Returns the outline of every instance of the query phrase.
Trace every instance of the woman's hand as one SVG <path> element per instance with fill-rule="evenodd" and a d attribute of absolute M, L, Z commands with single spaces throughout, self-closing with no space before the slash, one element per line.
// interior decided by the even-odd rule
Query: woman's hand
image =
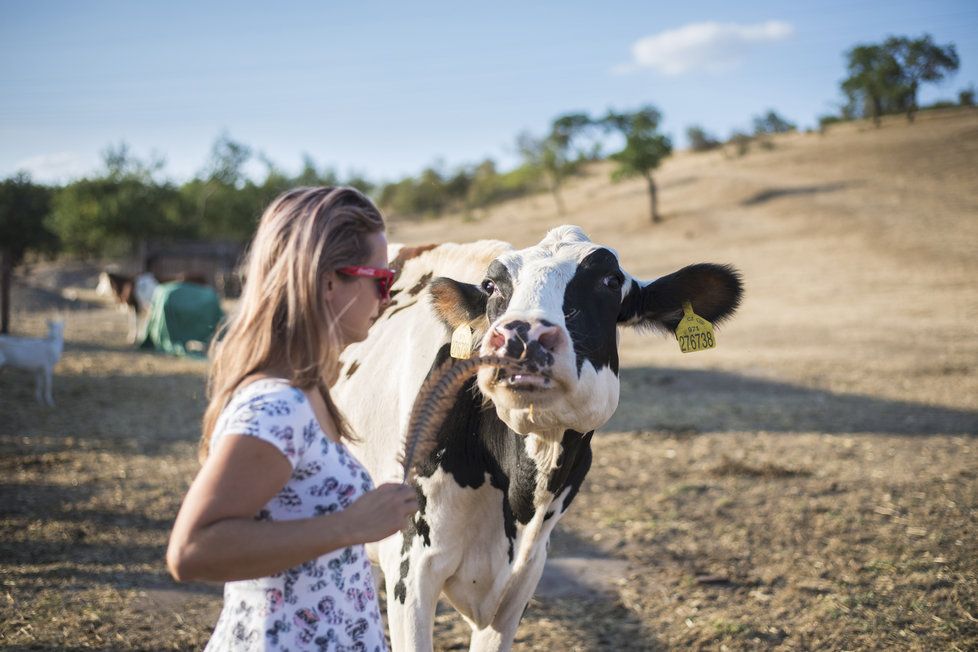
<path fill-rule="evenodd" d="M 415 489 L 409 485 L 396 483 L 386 483 L 363 495 L 343 512 L 355 530 L 356 540 L 364 543 L 378 541 L 387 537 L 404 528 L 407 524 L 408 518 L 418 510 L 418 503 Z"/>
<path fill-rule="evenodd" d="M 346 509 L 335 513 L 295 520 L 259 521 L 253 517 L 287 483 L 291 470 L 285 457 L 269 443 L 247 436 L 230 436 L 208 458 L 188 492 L 171 534 L 167 560 L 171 573 L 177 580 L 201 579 L 219 581 L 248 579 L 270 575 L 332 551 L 352 545 L 380 540 L 405 527 L 409 516 L 418 510 L 415 488 L 402 484 L 385 484 L 364 495 Z"/>

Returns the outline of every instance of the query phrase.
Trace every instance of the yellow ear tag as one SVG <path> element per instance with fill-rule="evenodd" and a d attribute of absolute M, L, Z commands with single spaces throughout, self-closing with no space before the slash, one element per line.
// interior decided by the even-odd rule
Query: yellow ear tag
<path fill-rule="evenodd" d="M 453 333 L 451 343 L 450 354 L 452 358 L 461 359 L 468 359 L 471 357 L 473 341 L 473 334 L 471 329 L 467 324 L 463 324 L 456 329 Z"/>
<path fill-rule="evenodd" d="M 681 351 L 685 353 L 700 351 L 716 347 L 716 341 L 713 326 L 710 322 L 695 314 L 689 302 L 684 302 L 683 307 L 684 315 L 675 331 Z"/>

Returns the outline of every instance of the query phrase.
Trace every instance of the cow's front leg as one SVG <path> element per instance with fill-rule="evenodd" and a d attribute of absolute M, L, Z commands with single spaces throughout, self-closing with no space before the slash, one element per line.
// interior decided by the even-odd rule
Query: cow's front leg
<path fill-rule="evenodd" d="M 470 642 L 470 652 L 510 652 L 517 629 L 543 572 L 547 553 L 542 553 L 532 560 L 522 573 L 513 578 L 513 582 L 506 593 L 490 626 L 479 630 L 473 630 Z"/>
<path fill-rule="evenodd" d="M 431 558 L 422 545 L 419 537 L 412 535 L 407 548 L 402 544 L 403 534 L 392 538 L 392 544 L 381 548 L 387 597 L 387 614 L 393 652 L 427 652 L 433 650 L 433 629 L 436 606 L 445 578 L 433 567 Z"/>

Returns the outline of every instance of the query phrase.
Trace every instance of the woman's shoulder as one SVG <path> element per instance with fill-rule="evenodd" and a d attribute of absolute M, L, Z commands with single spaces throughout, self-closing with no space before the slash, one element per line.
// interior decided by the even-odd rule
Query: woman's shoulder
<path fill-rule="evenodd" d="M 243 435 L 256 437 L 273 444 L 284 454 L 293 466 L 303 454 L 309 442 L 315 439 L 315 417 L 305 393 L 282 378 L 259 378 L 238 387 L 218 419 L 212 440 L 219 441 L 230 435 Z"/>
<path fill-rule="evenodd" d="M 235 389 L 228 403 L 228 407 L 252 404 L 258 402 L 282 402 L 295 405 L 308 405 L 308 399 L 302 390 L 294 386 L 285 378 L 263 376 L 247 379 Z"/>
<path fill-rule="evenodd" d="M 258 377 L 241 384 L 232 395 L 221 416 L 233 423 L 244 417 L 251 420 L 266 419 L 280 420 L 292 417 L 308 418 L 312 411 L 307 397 L 302 390 L 290 384 L 287 379 L 274 377 Z"/>

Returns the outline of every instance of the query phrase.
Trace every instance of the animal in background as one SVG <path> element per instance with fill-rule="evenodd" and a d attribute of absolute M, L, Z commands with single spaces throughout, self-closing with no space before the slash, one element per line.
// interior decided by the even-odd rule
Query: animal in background
<path fill-rule="evenodd" d="M 53 394 L 53 369 L 58 362 L 63 351 L 63 341 L 64 325 L 63 321 L 48 321 L 48 335 L 44 338 L 29 338 L 9 336 L 0 336 L 0 366 L 6 366 L 33 371 L 35 375 L 35 397 L 38 403 L 54 407 Z"/>
<path fill-rule="evenodd" d="M 104 271 L 100 275 L 98 285 L 96 289 L 97 293 L 104 296 L 113 296 L 122 311 L 126 312 L 129 316 L 128 342 L 135 342 L 138 335 L 140 318 L 147 315 L 152 302 L 152 296 L 159 282 L 149 271 L 132 277 Z"/>

